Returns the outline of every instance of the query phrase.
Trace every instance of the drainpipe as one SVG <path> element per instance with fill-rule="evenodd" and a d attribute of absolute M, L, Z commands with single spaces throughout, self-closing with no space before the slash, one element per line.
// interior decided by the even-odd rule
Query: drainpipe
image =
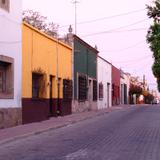
<path fill-rule="evenodd" d="M 72 46 L 72 95 L 73 101 L 73 105 L 75 105 L 75 94 L 74 96 L 75 92 L 74 89 L 75 87 L 74 86 L 75 82 L 73 81 L 75 81 L 74 76 L 74 52 L 75 48 L 74 45 L 74 41 L 73 39 L 71 44 Z"/>
<path fill-rule="evenodd" d="M 87 53 L 86 51 L 87 54 L 87 58 L 86 56 L 87 60 L 87 67 L 86 65 L 87 69 L 86 67 L 87 73 L 87 99 L 89 102 L 89 84 L 88 79 L 89 81 L 88 70 L 88 52 L 89 52 L 87 48 Z"/>
<path fill-rule="evenodd" d="M 72 59 L 71 57 L 72 61 L 71 59 L 72 71 L 71 70 L 72 74 L 71 72 L 72 80 L 72 106 L 75 107 L 75 94 L 74 96 L 75 92 L 74 90 L 75 86 L 74 88 L 75 81 L 74 76 L 74 53 L 75 49 L 74 42 L 74 37 L 72 32 L 73 32 L 72 26 L 70 24 L 68 31 L 69 33 L 67 35 L 67 40 L 70 45 L 71 45 L 72 51 Z"/>
<path fill-rule="evenodd" d="M 58 48 L 59 42 L 58 37 L 56 37 L 56 56 L 57 54 L 56 61 L 57 66 L 56 71 L 56 76 L 57 90 L 57 103 L 56 110 L 56 114 L 57 116 L 57 112 L 59 101 L 59 77 L 58 79 L 59 73 L 58 75 L 59 68 L 59 64 L 58 60 L 59 62 L 59 57 L 58 56 L 59 52 Z"/>

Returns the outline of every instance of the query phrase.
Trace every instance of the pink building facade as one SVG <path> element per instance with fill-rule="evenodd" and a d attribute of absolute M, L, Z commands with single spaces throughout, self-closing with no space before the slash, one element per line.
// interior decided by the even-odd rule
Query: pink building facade
<path fill-rule="evenodd" d="M 119 69 L 112 65 L 112 105 L 119 105 L 120 103 L 120 70 Z"/>

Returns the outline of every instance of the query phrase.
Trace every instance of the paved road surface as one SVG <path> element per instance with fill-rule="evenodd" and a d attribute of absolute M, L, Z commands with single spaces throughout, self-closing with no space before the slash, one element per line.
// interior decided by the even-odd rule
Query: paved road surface
<path fill-rule="evenodd" d="M 0 146 L 0 160 L 160 160 L 160 106 L 149 106 L 147 107 L 133 107 L 129 109 L 121 110 L 112 112 L 108 114 L 81 122 L 59 129 L 51 131 L 38 135 L 19 140 Z"/>

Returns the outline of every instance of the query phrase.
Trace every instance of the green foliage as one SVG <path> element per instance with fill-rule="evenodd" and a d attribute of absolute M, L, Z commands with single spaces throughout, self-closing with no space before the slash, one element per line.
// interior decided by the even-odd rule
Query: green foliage
<path fill-rule="evenodd" d="M 152 67 L 152 70 L 154 75 L 157 79 L 158 89 L 160 92 L 160 77 L 159 79 L 160 75 L 160 0 L 155 0 L 157 1 L 154 1 L 152 6 L 148 6 L 147 4 L 148 14 L 147 12 L 148 17 L 153 19 L 153 25 L 151 25 L 148 31 L 146 38 L 147 38 L 147 42 L 149 43 L 150 48 L 153 53 L 154 63 Z"/>
<path fill-rule="evenodd" d="M 151 6 L 147 5 L 148 13 L 147 14 L 149 18 L 153 18 L 155 22 L 158 21 L 159 21 L 160 13 L 160 0 L 156 0 L 156 2 L 155 0 L 153 6 Z"/>
<path fill-rule="evenodd" d="M 159 77 L 160 75 L 160 63 L 158 62 L 157 64 L 155 61 L 152 67 L 152 70 L 155 77 Z"/>
<path fill-rule="evenodd" d="M 160 42 L 159 44 L 160 40 L 160 23 L 159 25 L 156 21 L 153 25 L 152 24 L 148 31 L 147 37 L 147 41 L 150 45 L 151 50 L 153 53 L 153 55 L 156 61 L 157 60 L 160 58 L 160 44 L 159 46 Z"/>

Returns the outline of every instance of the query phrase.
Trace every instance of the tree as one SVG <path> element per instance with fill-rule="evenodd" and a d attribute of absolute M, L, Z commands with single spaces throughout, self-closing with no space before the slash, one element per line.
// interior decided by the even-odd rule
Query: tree
<path fill-rule="evenodd" d="M 147 34 L 147 42 L 149 43 L 151 51 L 153 52 L 154 63 L 152 67 L 152 70 L 154 75 L 157 79 L 158 89 L 160 92 L 160 0 L 155 0 L 157 1 L 154 1 L 152 6 L 147 5 L 148 13 L 147 12 L 148 17 L 153 19 L 153 23 L 150 27 Z"/>
<path fill-rule="evenodd" d="M 160 14 L 160 0 L 155 0 L 153 6 L 151 6 L 147 5 L 148 13 L 147 14 L 149 18 L 153 18 L 155 22 L 159 22 Z"/>
<path fill-rule="evenodd" d="M 56 25 L 52 22 L 48 24 L 46 28 L 45 33 L 46 33 L 51 36 L 54 37 L 58 37 L 58 25 Z"/>
<path fill-rule="evenodd" d="M 130 85 L 129 94 L 130 103 L 133 104 L 134 104 L 133 95 L 136 95 L 136 98 L 137 100 L 142 93 L 142 88 L 139 86 L 131 83 Z"/>
<path fill-rule="evenodd" d="M 145 98 L 145 103 L 147 104 L 151 104 L 154 99 L 154 96 L 151 94 L 149 93 L 143 97 Z"/>
<path fill-rule="evenodd" d="M 41 31 L 44 32 L 49 35 L 53 37 L 58 37 L 58 25 L 54 24 L 56 23 L 51 22 L 47 23 L 47 17 L 43 16 L 38 12 L 30 10 L 27 10 L 23 12 L 23 21 L 24 21 L 36 28 Z"/>
<path fill-rule="evenodd" d="M 138 94 L 136 95 L 141 95 L 142 93 L 142 88 L 139 86 L 131 84 L 130 87 L 129 91 L 129 95 Z"/>

